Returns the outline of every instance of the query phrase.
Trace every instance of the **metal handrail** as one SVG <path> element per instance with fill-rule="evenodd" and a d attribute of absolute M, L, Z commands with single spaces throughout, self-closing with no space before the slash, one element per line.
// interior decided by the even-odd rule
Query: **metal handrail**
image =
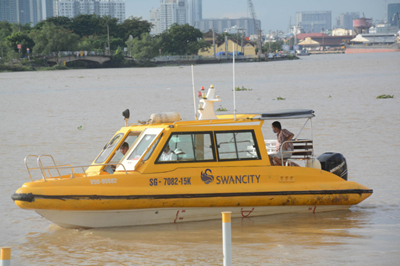
<path fill-rule="evenodd" d="M 38 166 L 39 166 L 42 173 L 42 175 L 45 181 L 47 181 L 46 178 L 46 174 L 44 170 L 47 168 L 44 168 L 42 163 L 41 161 L 41 157 L 50 157 L 52 160 L 57 171 L 59 176 L 61 176 L 61 175 L 55 162 L 54 158 L 50 155 L 40 155 L 37 159 Z M 51 177 L 50 171 L 49 173 L 50 177 Z"/>
<path fill-rule="evenodd" d="M 243 140 L 244 141 L 229 142 L 231 141 L 227 142 L 219 142 L 218 145 L 225 144 L 240 143 L 247 143 L 247 142 L 251 144 L 253 144 L 251 140 Z"/>
<path fill-rule="evenodd" d="M 39 155 L 41 156 L 33 155 L 29 155 L 24 158 L 24 162 L 30 176 L 31 181 L 33 182 L 33 180 L 30 169 L 31 170 L 40 170 L 43 178 L 46 183 L 47 181 L 46 169 L 48 172 L 49 178 L 53 178 L 52 177 L 50 170 L 57 170 L 59 176 L 61 177 L 61 175 L 59 169 L 71 169 L 72 176 L 75 172 L 74 168 L 82 168 L 82 170 L 85 175 L 86 178 L 88 176 L 87 175 L 84 168 L 86 167 L 97 166 L 105 166 L 120 165 L 124 168 L 125 174 L 129 174 L 128 173 L 125 167 L 122 163 L 109 163 L 85 165 L 75 166 L 71 166 L 70 164 L 62 165 L 57 165 L 55 162 L 54 158 L 50 155 Z M 54 164 L 54 166 L 50 166 L 44 167 L 41 161 L 42 156 L 43 157 L 51 157 Z M 28 164 L 27 160 L 29 157 L 33 157 L 37 158 L 37 161 L 38 167 L 29 167 Z"/>
<path fill-rule="evenodd" d="M 291 153 L 289 154 L 297 153 L 301 153 L 305 151 L 294 151 L 296 150 L 290 151 L 282 151 L 283 147 L 285 143 L 313 143 L 313 140 L 309 139 L 304 139 L 300 140 L 296 139 L 294 140 L 289 140 L 282 143 L 280 147 L 281 161 L 282 167 L 283 165 L 283 153 Z M 311 155 L 313 158 L 314 154 L 314 148 L 312 144 L 310 147 L 311 149 L 309 150 L 313 153 Z"/>
<path fill-rule="evenodd" d="M 56 169 L 56 170 L 61 168 L 62 167 L 70 166 L 68 167 L 72 168 L 72 172 L 70 173 L 74 174 L 75 172 L 73 168 L 70 164 L 64 164 L 66 165 L 61 165 L 53 166 L 43 167 L 43 170 L 47 170 L 48 174 L 50 178 L 54 178 L 53 177 L 51 174 L 50 170 L 55 169 Z M 36 168 L 39 169 L 41 168 Z"/>
<path fill-rule="evenodd" d="M 27 164 L 27 158 L 30 157 L 36 157 L 36 158 L 39 156 L 35 155 L 29 155 L 24 158 L 24 162 L 28 171 L 28 172 L 30 176 L 31 181 L 33 182 L 33 180 L 31 174 L 30 169 L 34 170 L 35 169 L 41 169 L 39 168 L 29 168 Z"/>
<path fill-rule="evenodd" d="M 87 175 L 84 169 L 84 167 L 101 166 L 106 166 L 121 165 L 124 169 L 125 173 L 128 174 L 128 173 L 125 167 L 122 163 L 107 163 L 103 164 L 98 164 L 92 165 L 94 164 L 89 165 L 71 166 L 72 165 L 60 166 L 55 167 L 53 166 L 47 167 L 43 167 L 44 170 L 50 170 L 55 168 L 62 169 L 71 169 L 72 173 L 76 173 L 74 171 L 74 168 L 82 168 L 82 170 L 85 175 L 86 178 L 87 176 Z"/>

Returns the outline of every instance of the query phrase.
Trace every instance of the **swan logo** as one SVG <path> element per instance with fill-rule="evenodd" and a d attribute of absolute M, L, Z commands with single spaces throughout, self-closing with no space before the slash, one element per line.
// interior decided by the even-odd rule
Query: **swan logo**
<path fill-rule="evenodd" d="M 203 174 L 203 172 L 201 172 L 201 180 L 206 184 L 208 184 L 214 181 L 214 176 L 212 175 L 212 171 L 210 169 L 206 169 Z"/>

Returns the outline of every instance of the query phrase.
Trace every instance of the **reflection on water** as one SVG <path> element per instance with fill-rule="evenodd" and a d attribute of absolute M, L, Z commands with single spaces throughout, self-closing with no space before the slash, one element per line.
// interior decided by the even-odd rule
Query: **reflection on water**
<path fill-rule="evenodd" d="M 90 265 L 98 261 L 121 263 L 133 263 L 185 265 L 198 264 L 221 264 L 222 260 L 221 239 L 221 221 L 206 221 L 179 224 L 84 230 L 64 230 L 52 224 L 46 232 L 26 235 L 27 244 L 21 247 L 20 251 L 27 260 L 31 260 L 34 253 L 38 263 L 43 262 L 51 264 L 61 260 L 68 262 Z M 372 214 L 369 210 L 339 211 L 332 213 L 325 213 L 290 215 L 277 215 L 262 217 L 232 219 L 232 230 L 233 260 L 235 264 L 246 264 L 255 265 L 261 262 L 268 263 L 274 263 L 282 260 L 288 263 L 307 262 L 307 256 L 315 250 L 319 250 L 322 254 L 312 256 L 320 259 L 329 254 L 330 250 L 341 250 L 341 256 L 351 257 L 356 255 L 342 250 L 351 242 L 356 245 L 371 241 L 372 235 L 357 232 L 365 226 L 364 222 L 370 220 Z"/>
<path fill-rule="evenodd" d="M 190 66 L 141 69 L 113 69 L 10 73 L 0 73 L 0 132 L 1 136 L 0 209 L 2 216 L 0 223 L 0 244 L 12 246 L 13 265 L 74 265 L 222 265 L 222 221 L 211 221 L 164 225 L 88 230 L 65 230 L 49 222 L 33 212 L 21 210 L 10 200 L 10 194 L 30 179 L 22 160 L 28 154 L 52 154 L 57 163 L 77 165 L 90 164 L 117 129 L 125 124 L 121 112 L 127 108 L 131 110 L 131 122 L 148 119 L 152 113 L 167 111 L 179 111 L 184 119 L 194 119 Z M 236 66 L 237 85 L 254 89 L 236 93 L 238 112 L 254 112 L 281 109 L 308 108 L 316 111 L 316 117 L 313 121 L 316 155 L 331 151 L 344 153 L 349 166 L 349 180 L 360 183 L 374 190 L 374 194 L 364 202 L 348 211 L 309 214 L 279 215 L 232 220 L 233 261 L 235 265 L 293 264 L 330 265 L 398 265 L 400 240 L 400 199 L 397 195 L 400 188 L 398 157 L 400 144 L 397 137 L 400 132 L 400 87 L 400 53 L 310 56 L 297 61 L 266 63 L 243 63 Z M 232 110 L 232 70 L 230 64 L 194 66 L 196 87 L 214 84 L 225 108 Z M 296 134 L 304 121 L 284 121 L 283 126 Z M 265 138 L 274 138 L 267 123 L 263 131 Z M 395 99 L 377 100 L 379 94 L 395 95 Z M 311 133 L 305 129 L 304 137 Z M 278 101 L 277 96 L 287 100 Z"/>

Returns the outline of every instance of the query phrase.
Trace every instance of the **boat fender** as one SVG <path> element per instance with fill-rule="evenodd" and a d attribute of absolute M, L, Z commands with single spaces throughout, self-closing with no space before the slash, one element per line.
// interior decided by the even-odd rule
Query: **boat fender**
<path fill-rule="evenodd" d="M 166 123 L 170 123 L 181 120 L 181 117 L 179 113 L 177 112 L 164 112 L 162 113 L 155 113 L 150 116 L 150 124 L 157 124 Z"/>
<path fill-rule="evenodd" d="M 16 200 L 21 201 L 32 202 L 34 201 L 34 197 L 32 193 L 22 194 L 18 193 L 14 193 L 11 197 L 13 201 L 18 201 Z"/>
<path fill-rule="evenodd" d="M 341 154 L 339 153 L 327 152 L 317 157 L 321 164 L 321 169 L 332 173 L 338 176 L 347 181 L 348 177 L 347 163 L 345 157 Z"/>

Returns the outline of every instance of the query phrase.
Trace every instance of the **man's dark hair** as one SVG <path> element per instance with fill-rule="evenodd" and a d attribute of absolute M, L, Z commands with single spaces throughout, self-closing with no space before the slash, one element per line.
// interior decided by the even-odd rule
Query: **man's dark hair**
<path fill-rule="evenodd" d="M 129 144 L 126 142 L 125 142 L 121 145 L 120 149 L 123 149 L 128 148 L 129 150 Z"/>
<path fill-rule="evenodd" d="M 281 130 L 281 126 L 280 122 L 276 121 L 272 123 L 272 126 Z"/>

